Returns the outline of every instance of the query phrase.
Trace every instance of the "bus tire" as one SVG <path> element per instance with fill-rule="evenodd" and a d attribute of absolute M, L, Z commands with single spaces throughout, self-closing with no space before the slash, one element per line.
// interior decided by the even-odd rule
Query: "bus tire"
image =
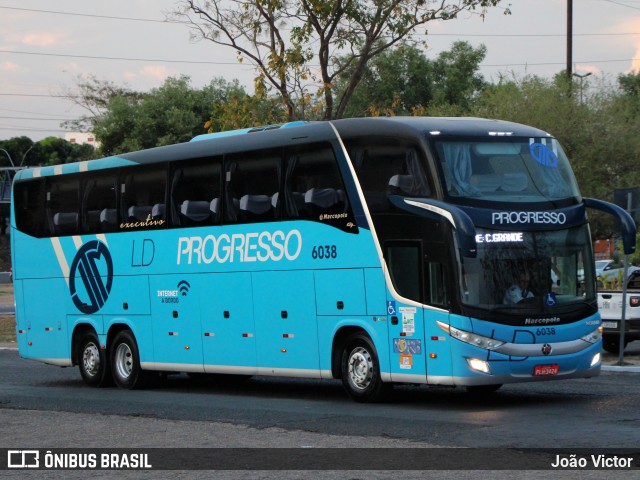
<path fill-rule="evenodd" d="M 377 402 L 383 400 L 392 388 L 391 384 L 383 383 L 380 374 L 380 368 L 376 350 L 369 336 L 362 332 L 357 332 L 347 338 L 342 354 L 341 365 L 342 384 L 351 398 L 357 402 Z"/>
<path fill-rule="evenodd" d="M 149 376 L 148 372 L 142 371 L 139 358 L 139 352 L 135 338 L 130 330 L 122 330 L 114 338 L 110 351 L 111 366 L 113 379 L 117 387 L 125 389 L 136 389 L 146 387 Z"/>
<path fill-rule="evenodd" d="M 77 361 L 81 376 L 86 384 L 95 387 L 105 387 L 112 385 L 112 379 L 108 356 L 106 350 L 102 349 L 97 335 L 92 329 L 83 334 L 78 345 Z"/>

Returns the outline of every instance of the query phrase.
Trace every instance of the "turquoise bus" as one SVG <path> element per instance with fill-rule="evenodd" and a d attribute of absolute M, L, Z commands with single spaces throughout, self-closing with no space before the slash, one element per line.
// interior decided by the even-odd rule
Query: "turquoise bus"
<path fill-rule="evenodd" d="M 77 366 L 88 385 L 136 388 L 165 373 L 260 375 L 340 379 L 351 398 L 362 402 L 379 400 L 395 383 L 462 386 L 474 391 L 493 391 L 505 383 L 591 377 L 601 371 L 601 321 L 597 309 L 594 264 L 586 207 L 598 208 L 619 218 L 627 252 L 635 249 L 635 224 L 618 206 L 580 196 L 569 162 L 555 138 L 537 129 L 508 122 L 466 118 L 370 118 L 288 124 L 198 136 L 190 142 L 78 163 L 18 171 L 13 187 L 11 234 L 19 353 L 22 357 L 64 367 Z"/>

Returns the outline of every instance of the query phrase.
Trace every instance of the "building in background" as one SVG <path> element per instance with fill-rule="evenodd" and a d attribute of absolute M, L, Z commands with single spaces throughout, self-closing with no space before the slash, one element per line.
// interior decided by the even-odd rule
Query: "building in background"
<path fill-rule="evenodd" d="M 71 143 L 83 144 L 87 144 L 91 145 L 95 148 L 99 148 L 100 143 L 96 141 L 94 133 L 89 132 L 69 132 L 65 134 L 65 140 Z"/>

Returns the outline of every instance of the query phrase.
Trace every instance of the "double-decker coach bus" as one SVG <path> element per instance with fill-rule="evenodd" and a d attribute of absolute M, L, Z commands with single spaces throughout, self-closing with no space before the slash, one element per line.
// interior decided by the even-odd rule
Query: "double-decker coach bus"
<path fill-rule="evenodd" d="M 476 391 L 491 391 L 506 383 L 596 376 L 601 368 L 600 318 L 597 312 L 593 255 L 585 207 L 595 207 L 617 216 L 623 226 L 626 251 L 635 249 L 635 224 L 624 211 L 610 204 L 581 197 L 567 159 L 555 138 L 535 128 L 494 120 L 451 118 L 369 118 L 281 125 L 199 136 L 190 142 L 91 161 L 20 171 L 14 183 L 11 232 L 19 352 L 22 357 L 66 367 L 77 365 L 85 382 L 95 386 L 141 387 L 158 372 L 338 378 L 356 401 L 377 401 L 393 383 L 463 386 Z"/>

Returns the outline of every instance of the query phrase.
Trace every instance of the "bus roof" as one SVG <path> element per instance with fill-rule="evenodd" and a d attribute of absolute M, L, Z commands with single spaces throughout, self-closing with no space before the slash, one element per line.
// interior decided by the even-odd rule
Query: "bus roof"
<path fill-rule="evenodd" d="M 291 122 L 281 125 L 273 125 L 200 135 L 193 138 L 191 142 L 160 147 L 93 160 L 47 167 L 29 168 L 16 173 L 16 181 L 38 177 L 155 163 L 178 159 L 192 159 L 251 150 L 271 148 L 294 144 L 301 141 L 308 142 L 325 141 L 334 137 L 330 124 L 334 125 L 340 134 L 346 138 L 357 136 L 388 136 L 409 137 L 428 133 L 432 135 L 489 136 L 523 136 L 538 137 L 550 135 L 542 130 L 516 123 L 497 120 L 463 117 L 371 117 L 336 120 L 329 122 L 311 122 L 301 121 Z"/>
<path fill-rule="evenodd" d="M 366 118 L 348 119 L 337 120 L 333 122 L 341 135 L 349 136 L 361 134 L 364 129 L 372 135 L 383 135 L 387 136 L 396 134 L 402 131 L 420 133 L 430 133 L 434 135 L 474 136 L 482 137 L 493 136 L 548 137 L 552 136 L 546 132 L 536 128 L 517 123 L 499 120 L 470 117 L 370 117 Z"/>

